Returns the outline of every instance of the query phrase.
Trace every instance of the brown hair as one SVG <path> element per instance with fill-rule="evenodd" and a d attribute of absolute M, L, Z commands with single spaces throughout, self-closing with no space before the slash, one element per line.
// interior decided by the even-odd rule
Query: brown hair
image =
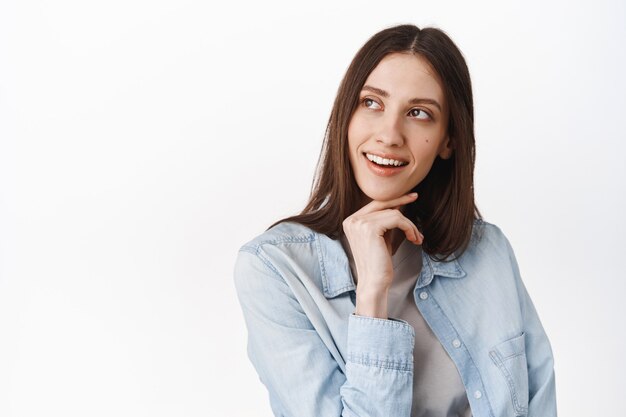
<path fill-rule="evenodd" d="M 445 160 L 437 156 L 429 173 L 413 190 L 419 193 L 417 201 L 407 206 L 405 215 L 415 223 L 425 236 L 422 249 L 434 259 L 443 260 L 455 252 L 457 257 L 465 250 L 470 240 L 474 220 L 482 218 L 474 202 L 473 177 L 475 150 L 472 89 L 468 68 L 460 51 L 446 33 L 436 28 L 419 28 L 413 25 L 401 25 L 382 30 L 369 39 L 353 59 L 339 87 L 326 130 L 324 141 L 308 203 L 300 214 L 280 220 L 271 226 L 288 221 L 297 222 L 335 239 L 341 235 L 343 220 L 359 209 L 360 190 L 355 180 L 349 160 L 347 135 L 349 122 L 358 104 L 360 91 L 369 75 L 385 56 L 392 53 L 411 53 L 425 58 L 441 78 L 450 116 L 447 129 L 453 151 L 452 156 Z"/>

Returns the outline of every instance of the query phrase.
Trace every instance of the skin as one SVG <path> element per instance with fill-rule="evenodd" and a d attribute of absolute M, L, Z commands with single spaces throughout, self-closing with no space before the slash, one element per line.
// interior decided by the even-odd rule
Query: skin
<path fill-rule="evenodd" d="M 451 156 L 452 151 L 447 133 L 448 108 L 440 79 L 424 58 L 413 54 L 393 53 L 383 58 L 367 79 L 361 92 L 359 104 L 350 121 L 348 132 L 348 144 L 351 167 L 362 194 L 361 208 L 343 221 L 343 226 L 356 266 L 358 278 L 355 314 L 388 319 L 387 296 L 393 280 L 393 267 L 391 257 L 404 238 L 418 245 L 422 244 L 424 238 L 413 222 L 402 214 L 403 206 L 418 199 L 417 194 L 409 192 L 425 178 L 437 156 L 446 159 Z M 408 163 L 393 176 L 381 176 L 371 169 L 364 153 L 387 156 Z"/>

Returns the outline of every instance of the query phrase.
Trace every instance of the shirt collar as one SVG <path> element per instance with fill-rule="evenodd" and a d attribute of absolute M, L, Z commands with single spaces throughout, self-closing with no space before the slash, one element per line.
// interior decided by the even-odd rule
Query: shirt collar
<path fill-rule="evenodd" d="M 319 256 L 320 269 L 322 278 L 323 288 L 324 295 L 328 298 L 332 298 L 348 291 L 355 290 L 356 288 L 350 269 L 348 258 L 339 239 L 332 239 L 324 234 L 315 233 L 316 237 L 315 242 Z M 462 278 L 466 276 L 466 272 L 462 269 L 460 264 L 457 259 L 449 261 L 437 261 L 432 259 L 422 250 L 422 269 L 417 279 L 416 288 L 421 288 L 429 285 L 436 276 L 451 278 Z"/>

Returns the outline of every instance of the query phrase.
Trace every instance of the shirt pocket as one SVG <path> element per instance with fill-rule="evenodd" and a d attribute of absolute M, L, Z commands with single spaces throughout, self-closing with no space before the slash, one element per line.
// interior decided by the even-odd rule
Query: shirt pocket
<path fill-rule="evenodd" d="M 497 344 L 490 350 L 489 354 L 495 365 L 499 368 L 508 387 L 516 416 L 525 416 L 528 411 L 528 399 L 529 395 L 528 388 L 528 378 L 527 361 L 525 351 L 525 334 L 522 333 L 517 336 Z"/>

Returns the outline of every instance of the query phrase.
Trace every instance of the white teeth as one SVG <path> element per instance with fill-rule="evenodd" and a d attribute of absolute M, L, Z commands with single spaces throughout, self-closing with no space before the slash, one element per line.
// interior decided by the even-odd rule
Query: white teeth
<path fill-rule="evenodd" d="M 380 165 L 387 165 L 400 166 L 405 165 L 408 163 L 392 159 L 384 158 L 383 158 L 379 156 L 367 153 L 366 154 L 367 159 Z"/>

